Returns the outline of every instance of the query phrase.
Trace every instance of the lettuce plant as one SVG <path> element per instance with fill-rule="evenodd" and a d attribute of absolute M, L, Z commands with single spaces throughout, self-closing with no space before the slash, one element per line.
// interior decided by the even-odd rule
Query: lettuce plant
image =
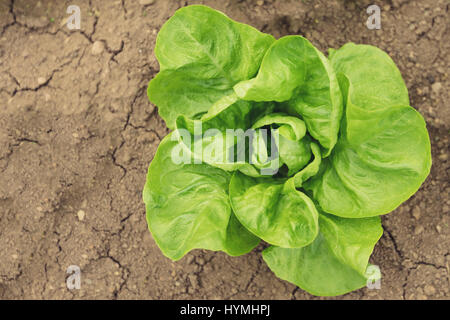
<path fill-rule="evenodd" d="M 330 49 L 328 58 L 302 36 L 288 36 L 276 39 L 247 25 L 235 22 L 223 14 L 207 7 L 195 5 L 180 9 L 164 24 L 157 37 L 155 53 L 160 65 L 160 72 L 149 84 L 148 97 L 157 106 L 160 115 L 173 132 L 163 139 L 150 166 L 143 195 L 146 206 L 148 226 L 162 252 L 171 259 L 178 260 L 191 250 L 198 248 L 221 251 L 233 256 L 249 253 L 262 240 L 271 245 L 263 251 L 263 259 L 277 276 L 294 284 L 315 295 L 326 296 L 339 295 L 366 286 L 370 254 L 383 232 L 379 216 L 392 211 L 416 192 L 429 173 L 431 164 L 430 142 L 424 119 L 410 104 L 407 90 L 399 70 L 388 55 L 376 47 L 349 43 L 336 50 Z M 224 146 L 223 133 L 230 129 L 256 130 L 247 149 L 256 148 L 251 162 L 248 156 L 235 160 Z M 278 139 L 271 142 L 260 138 L 263 128 Z M 187 155 L 189 161 L 177 162 L 172 156 L 181 152 Z M 276 148 L 278 162 L 269 158 L 269 145 Z M 198 123 L 202 131 L 214 129 L 211 134 L 199 140 Z M 181 129 L 194 135 L 194 141 L 188 141 L 180 134 Z M 268 168 L 275 169 L 271 175 L 261 173 Z M 204 150 L 216 150 L 208 155 Z"/>

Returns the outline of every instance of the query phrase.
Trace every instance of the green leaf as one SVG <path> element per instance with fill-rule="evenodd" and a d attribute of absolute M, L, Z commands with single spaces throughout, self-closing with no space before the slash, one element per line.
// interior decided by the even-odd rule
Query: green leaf
<path fill-rule="evenodd" d="M 312 242 L 316 236 L 318 231 L 318 213 L 311 199 L 301 192 L 296 190 L 292 179 L 288 180 L 279 180 L 271 178 L 255 178 L 249 177 L 237 171 L 233 176 L 230 183 L 230 198 L 233 209 L 239 221 L 250 231 L 267 242 L 281 247 L 294 248 L 305 246 Z"/>
<path fill-rule="evenodd" d="M 294 179 L 295 184 L 296 188 L 298 188 L 302 187 L 304 182 L 308 180 L 311 177 L 315 175 L 319 172 L 321 161 L 321 155 L 319 146 L 315 143 L 310 143 L 310 147 L 314 156 L 314 157 L 313 161 L 308 164 L 307 166 L 300 171 L 295 174 Z"/>
<path fill-rule="evenodd" d="M 260 128 L 265 126 L 269 126 L 274 124 L 282 128 L 281 133 L 288 139 L 296 141 L 301 139 L 305 136 L 306 132 L 306 127 L 304 121 L 296 117 L 281 113 L 270 113 L 260 119 L 253 124 L 251 128 Z"/>
<path fill-rule="evenodd" d="M 209 110 L 212 105 L 223 97 L 233 92 L 223 84 L 222 79 L 212 79 L 208 81 L 192 76 L 180 69 L 181 70 L 169 70 L 161 72 L 153 79 L 150 81 L 147 92 L 150 101 L 158 107 L 159 114 L 166 122 L 167 127 L 171 129 L 175 129 L 175 122 L 178 116 L 183 115 L 189 118 L 198 119 Z"/>
<path fill-rule="evenodd" d="M 425 122 L 420 114 L 408 104 L 407 89 L 396 66 L 387 54 L 375 47 L 364 45 L 347 44 L 333 54 L 332 62 L 335 69 L 340 73 L 339 77 L 346 103 L 346 115 L 343 120 L 341 135 L 332 155 L 324 161 L 323 170 L 305 184 L 305 188 L 312 191 L 315 199 L 324 211 L 340 216 L 354 218 L 374 216 L 389 213 L 416 192 L 429 173 L 431 165 L 430 142 Z"/>
<path fill-rule="evenodd" d="M 261 32 L 250 26 L 233 21 L 223 14 L 206 6 L 194 5 L 179 9 L 163 26 L 158 34 L 155 50 L 155 54 L 159 62 L 161 73 L 149 83 L 148 94 L 151 101 L 158 106 L 161 117 L 165 120 L 169 128 L 174 128 L 176 118 L 180 115 L 184 115 L 190 118 L 206 112 L 211 105 L 222 97 L 229 94 L 234 85 L 240 81 L 248 79 L 255 75 L 265 52 L 274 40 L 272 36 Z"/>
<path fill-rule="evenodd" d="M 320 233 L 311 245 L 301 248 L 283 248 L 272 246 L 263 251 L 263 258 L 273 272 L 280 278 L 291 282 L 314 295 L 321 296 L 337 296 L 358 289 L 366 285 L 367 280 L 365 274 L 369 258 L 373 250 L 374 246 L 381 236 L 383 231 L 379 217 L 359 219 L 346 219 L 320 213 L 319 218 Z"/>
<path fill-rule="evenodd" d="M 278 131 L 270 128 L 268 129 L 256 129 L 253 133 L 252 137 L 253 137 L 251 146 L 250 147 L 251 152 L 250 156 L 252 165 L 260 170 L 260 175 L 267 176 L 272 176 L 276 174 L 283 163 L 280 157 L 279 148 L 279 138 Z"/>
<path fill-rule="evenodd" d="M 311 157 L 310 145 L 311 141 L 309 137 L 305 137 L 306 131 L 305 123 L 299 118 L 282 113 L 271 113 L 263 117 L 253 124 L 252 128 L 260 128 L 268 125 L 276 135 L 277 134 L 276 138 L 274 139 L 279 153 L 278 166 L 285 164 L 288 168 L 288 176 L 290 176 L 297 172 L 307 164 Z"/>
<path fill-rule="evenodd" d="M 296 173 L 307 165 L 311 158 L 311 139 L 307 136 L 299 140 L 295 141 L 291 140 L 287 138 L 281 133 L 279 135 L 279 151 L 280 163 L 284 164 L 288 167 L 288 171 L 287 175 L 291 176 Z"/>
<path fill-rule="evenodd" d="M 342 113 L 342 97 L 336 76 L 326 57 L 319 51 L 306 39 L 300 36 L 286 36 L 273 43 L 263 58 L 260 69 L 256 77 L 250 80 L 243 81 L 235 85 L 234 89 L 238 96 L 244 100 L 261 101 L 273 101 L 282 102 L 286 101 L 285 108 L 291 114 L 301 116 L 305 122 L 311 136 L 320 142 L 325 149 L 324 156 L 328 156 L 336 142 L 339 129 L 339 124 Z"/>
<path fill-rule="evenodd" d="M 184 129 L 190 133 L 189 137 L 180 140 L 192 154 L 194 158 L 224 170 L 231 171 L 250 166 L 245 157 L 245 148 L 249 146 L 245 139 L 249 137 L 249 133 L 246 131 L 258 118 L 271 111 L 274 107 L 272 103 L 262 103 L 239 100 L 233 92 L 232 94 L 225 96 L 211 106 L 208 112 L 202 116 L 200 120 L 194 120 L 182 115 L 177 118 L 176 127 L 178 131 Z"/>
<path fill-rule="evenodd" d="M 352 99 L 353 103 L 368 111 L 376 109 L 381 109 L 392 106 L 409 106 L 408 92 L 403 80 L 400 72 L 388 54 L 376 47 L 368 45 L 358 45 L 353 43 L 349 43 L 335 51 L 331 58 L 331 62 L 337 75 L 342 72 L 349 80 L 353 88 Z M 345 99 L 348 94 L 344 94 Z"/>
<path fill-rule="evenodd" d="M 184 256 L 190 250 L 198 248 L 223 251 L 233 256 L 247 253 L 258 244 L 259 239 L 247 231 L 236 219 L 231 209 L 228 193 L 230 174 L 224 171 L 205 164 L 174 164 L 173 155 L 181 149 L 177 149 L 178 142 L 172 140 L 171 134 L 163 139 L 151 164 L 149 170 L 143 196 L 147 211 L 147 220 L 149 228 L 156 242 L 164 254 L 173 260 L 177 260 Z"/>

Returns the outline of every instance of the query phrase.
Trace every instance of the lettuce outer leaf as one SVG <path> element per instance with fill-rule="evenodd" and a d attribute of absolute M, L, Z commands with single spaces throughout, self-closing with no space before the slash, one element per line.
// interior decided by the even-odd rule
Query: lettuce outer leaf
<path fill-rule="evenodd" d="M 430 142 L 424 119 L 415 109 L 410 106 L 406 87 L 399 71 L 388 55 L 378 48 L 366 45 L 347 44 L 332 54 L 333 66 L 339 74 L 339 78 L 346 104 L 346 109 L 339 140 L 330 157 L 324 160 L 321 172 L 310 179 L 304 186 L 306 190 L 311 190 L 315 199 L 324 211 L 341 217 L 358 218 L 374 216 L 389 213 L 415 193 L 428 175 L 431 167 L 431 151 Z"/>
<path fill-rule="evenodd" d="M 272 246 L 263 251 L 263 258 L 273 272 L 280 278 L 288 281 L 317 296 L 337 296 L 358 289 L 366 285 L 367 281 L 365 274 L 368 265 L 368 261 L 375 245 L 383 233 L 379 217 L 356 219 L 348 219 L 337 217 L 320 212 L 319 217 L 320 233 L 311 245 L 301 248 L 283 248 Z"/>
<path fill-rule="evenodd" d="M 287 248 L 296 248 L 305 246 L 311 243 L 317 235 L 318 231 L 318 213 L 312 200 L 302 192 L 296 190 L 293 179 L 285 180 L 278 180 L 271 178 L 255 178 L 249 177 L 237 171 L 231 179 L 229 190 L 231 204 L 238 220 L 250 231 L 268 243 Z"/>
<path fill-rule="evenodd" d="M 181 258 L 190 250 L 199 248 L 225 252 L 233 256 L 241 255 L 250 251 L 259 243 L 259 239 L 244 228 L 239 222 L 232 211 L 229 200 L 228 191 L 230 176 L 229 172 L 203 164 L 176 164 L 171 160 L 171 155 L 178 142 L 171 139 L 172 134 L 168 134 L 162 141 L 150 166 L 144 191 L 143 196 L 147 211 L 147 220 L 149 228 L 156 242 L 164 254 L 172 260 L 177 260 Z"/>
<path fill-rule="evenodd" d="M 222 97 L 229 94 L 235 84 L 252 77 L 256 74 L 264 54 L 275 39 L 270 35 L 262 33 L 250 26 L 233 21 L 222 13 L 202 5 L 194 5 L 179 9 L 163 26 L 158 34 L 155 49 L 155 53 L 160 65 L 160 72 L 157 77 L 150 82 L 148 89 L 148 97 L 159 109 L 159 113 L 170 129 L 174 129 L 176 118 L 180 115 L 184 115 L 190 118 L 198 117 L 209 109 L 211 105 Z"/>
<path fill-rule="evenodd" d="M 319 142 L 325 150 L 323 154 L 324 158 L 329 155 L 337 140 L 339 125 L 342 114 L 342 97 L 336 76 L 327 58 L 306 39 L 300 36 L 286 36 L 273 43 L 266 53 L 262 61 L 260 69 L 256 77 L 239 83 L 234 86 L 234 90 L 241 99 L 255 101 L 270 101 L 285 102 L 284 107 L 290 114 L 301 116 L 306 124 L 309 134 Z"/>
<path fill-rule="evenodd" d="M 178 116 L 184 115 L 190 118 L 199 119 L 216 101 L 233 92 L 225 86 L 220 79 L 212 79 L 208 81 L 191 76 L 181 70 L 169 70 L 158 73 L 156 77 L 151 80 L 147 90 L 147 94 L 151 102 L 157 106 L 159 115 L 164 119 L 168 128 L 175 129 L 175 122 Z"/>

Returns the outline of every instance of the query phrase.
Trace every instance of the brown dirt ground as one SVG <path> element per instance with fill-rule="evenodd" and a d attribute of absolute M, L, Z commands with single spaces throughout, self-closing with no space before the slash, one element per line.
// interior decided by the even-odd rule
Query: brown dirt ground
<path fill-rule="evenodd" d="M 147 83 L 159 70 L 153 52 L 156 34 L 163 23 L 180 7 L 196 1 L 155 1 L 150 5 L 141 5 L 142 0 L 96 1 L 92 0 L 50 1 L 0 0 L 0 298 L 7 299 L 136 299 L 220 298 L 247 299 L 316 299 L 277 277 L 265 265 L 260 256 L 262 246 L 245 256 L 233 258 L 225 254 L 196 250 L 175 264 L 161 254 L 147 229 L 141 195 L 147 168 L 161 139 L 168 131 L 145 95 Z M 349 41 L 373 44 L 387 51 L 399 66 L 409 89 L 412 103 L 426 118 L 432 142 L 433 165 L 431 174 L 419 192 L 393 213 L 383 218 L 384 235 L 376 247 L 371 262 L 380 266 L 383 276 L 380 290 L 361 289 L 337 299 L 449 299 L 450 230 L 448 169 L 450 114 L 448 105 L 450 84 L 449 75 L 450 55 L 449 2 L 445 0 L 409 0 L 345 1 L 341 0 L 253 1 L 222 0 L 201 2 L 224 12 L 236 20 L 250 24 L 277 37 L 288 34 L 303 34 L 322 50 L 338 47 Z M 368 16 L 365 10 L 373 1 L 382 7 L 382 30 L 368 30 L 364 24 Z M 82 11 L 80 31 L 71 31 L 63 24 L 68 4 L 78 4 Z M 66 289 L 66 267 L 75 264 L 82 268 L 81 290 Z M 77 216 L 81 209 L 85 213 L 84 220 Z"/>

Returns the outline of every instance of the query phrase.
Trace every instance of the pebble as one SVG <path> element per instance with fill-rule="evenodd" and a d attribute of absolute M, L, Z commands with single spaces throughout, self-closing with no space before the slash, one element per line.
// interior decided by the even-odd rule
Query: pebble
<path fill-rule="evenodd" d="M 189 276 L 188 277 L 191 284 L 194 289 L 196 289 L 198 286 L 198 276 L 194 274 L 189 274 Z"/>
<path fill-rule="evenodd" d="M 85 211 L 81 210 L 80 209 L 77 213 L 77 214 L 79 221 L 83 221 L 85 217 Z"/>
<path fill-rule="evenodd" d="M 405 259 L 403 262 L 403 264 L 406 268 L 411 269 L 414 265 L 414 263 L 409 259 Z"/>
<path fill-rule="evenodd" d="M 432 89 L 433 93 L 438 94 L 439 94 L 440 91 L 442 87 L 442 84 L 440 82 L 436 82 L 432 84 Z"/>
<path fill-rule="evenodd" d="M 447 160 L 448 158 L 448 154 L 446 153 L 444 153 L 440 155 L 439 156 L 438 158 L 443 161 Z"/>
<path fill-rule="evenodd" d="M 38 220 L 40 220 L 42 217 L 43 219 L 44 213 L 41 211 L 40 211 L 35 215 L 35 219 Z"/>
<path fill-rule="evenodd" d="M 194 258 L 194 256 L 193 255 L 189 255 L 186 260 L 187 264 L 191 264 L 193 262 Z"/>
<path fill-rule="evenodd" d="M 92 47 L 91 53 L 94 55 L 98 55 L 102 53 L 104 50 L 104 46 L 103 42 L 99 41 L 95 41 Z"/>
<path fill-rule="evenodd" d="M 45 84 L 46 80 L 44 77 L 39 77 L 37 80 L 38 84 L 41 85 Z"/>
<path fill-rule="evenodd" d="M 154 4 L 155 0 L 139 0 L 139 3 L 144 6 L 149 5 L 150 5 Z"/>
<path fill-rule="evenodd" d="M 417 235 L 421 234 L 424 230 L 424 227 L 420 225 L 416 227 L 415 230 L 415 234 Z"/>
<path fill-rule="evenodd" d="M 258 0 L 257 3 L 258 6 L 262 6 L 264 3 L 264 1 L 262 0 Z"/>
<path fill-rule="evenodd" d="M 428 284 L 426 285 L 425 285 L 424 289 L 424 293 L 428 296 L 432 296 L 436 293 L 436 289 L 432 285 Z"/>
<path fill-rule="evenodd" d="M 123 158 L 122 159 L 125 164 L 129 164 L 131 162 L 132 158 L 131 154 L 127 152 L 126 152 L 123 154 Z"/>
<path fill-rule="evenodd" d="M 421 214 L 420 209 L 418 207 L 414 207 L 412 214 L 415 219 L 418 220 L 420 218 Z"/>

